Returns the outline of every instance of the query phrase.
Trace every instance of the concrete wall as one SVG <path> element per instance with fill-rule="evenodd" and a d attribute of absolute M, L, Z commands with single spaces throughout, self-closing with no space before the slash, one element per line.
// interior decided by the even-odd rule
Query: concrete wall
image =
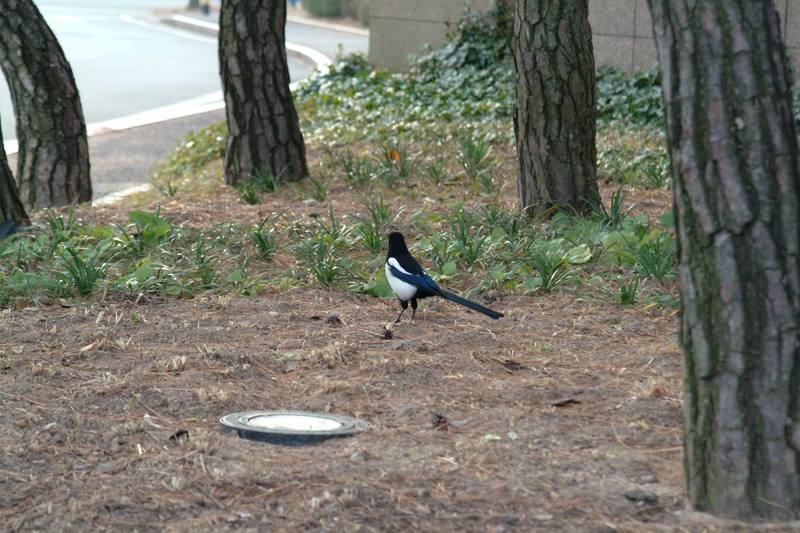
<path fill-rule="evenodd" d="M 463 12 L 465 0 L 372 0 L 370 20 L 370 60 L 379 67 L 397 70 L 406 68 L 409 54 L 416 54 L 426 42 L 435 46 L 444 42 L 448 24 L 456 23 Z M 593 32 L 594 50 L 597 65 L 610 65 L 629 71 L 649 66 L 657 62 L 656 52 L 647 0 L 589 0 L 590 20 Z M 800 73 L 800 0 L 774 0 L 776 8 L 780 14 L 785 40 L 796 68 Z M 493 4 L 492 0 L 467 0 L 472 7 L 478 9 L 487 9 Z"/>
<path fill-rule="evenodd" d="M 378 67 L 393 70 L 400 70 L 408 66 L 408 55 L 417 54 L 426 43 L 436 47 L 445 42 L 445 35 L 448 30 L 448 25 L 457 23 L 464 11 L 465 0 L 372 0 L 369 25 L 370 32 L 369 53 L 370 61 Z M 492 4 L 492 0 L 466 0 L 473 9 L 487 10 Z"/>

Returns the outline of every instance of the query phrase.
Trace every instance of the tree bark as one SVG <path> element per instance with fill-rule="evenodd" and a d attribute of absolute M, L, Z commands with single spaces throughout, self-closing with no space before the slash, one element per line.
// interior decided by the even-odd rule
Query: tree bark
<path fill-rule="evenodd" d="M 796 518 L 800 513 L 800 327 L 800 201 L 800 161 L 792 107 L 792 97 L 778 14 L 771 0 L 649 0 L 663 81 L 667 133 L 673 174 L 682 304 L 681 341 L 684 353 L 685 470 L 689 500 L 696 508 L 724 516 L 775 519 Z"/>
<path fill-rule="evenodd" d="M 228 137 L 225 160 L 225 179 L 228 185 L 250 180 L 254 174 L 268 171 L 279 179 L 296 179 L 308 176 L 304 143 L 289 87 L 289 76 L 285 45 L 286 0 L 224 0 L 220 18 L 219 52 L 228 128 Z"/>
<path fill-rule="evenodd" d="M 600 202 L 596 181 L 595 72 L 591 30 L 588 20 L 588 0 L 517 0 L 512 43 L 518 80 L 517 104 L 514 118 L 519 164 L 518 190 L 521 208 L 537 216 L 554 206 L 586 213 Z"/>
<path fill-rule="evenodd" d="M 0 132 L 0 229 L 8 222 L 12 222 L 20 226 L 24 226 L 31 225 L 19 197 L 18 192 L 11 169 L 9 167 L 5 150 L 3 144 L 2 132 Z"/>
<path fill-rule="evenodd" d="M 8 82 L 15 111 L 19 146 L 17 179 L 22 200 L 31 207 L 51 207 L 89 201 L 92 195 L 89 168 L 87 135 L 79 95 L 70 66 L 56 38 L 31 0 L 5 0 L 0 13 L 0 66 Z"/>

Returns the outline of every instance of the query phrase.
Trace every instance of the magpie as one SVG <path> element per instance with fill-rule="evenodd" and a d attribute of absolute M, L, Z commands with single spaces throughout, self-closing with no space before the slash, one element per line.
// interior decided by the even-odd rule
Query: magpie
<path fill-rule="evenodd" d="M 401 318 L 410 301 L 412 309 L 412 320 L 413 322 L 418 305 L 418 299 L 434 296 L 438 296 L 482 313 L 493 319 L 498 319 L 504 315 L 473 302 L 441 289 L 437 283 L 427 275 L 421 266 L 410 254 L 402 234 L 398 232 L 391 232 L 388 237 L 389 246 L 385 268 L 387 279 L 393 291 L 399 299 L 402 309 L 394 323 L 400 323 Z"/>

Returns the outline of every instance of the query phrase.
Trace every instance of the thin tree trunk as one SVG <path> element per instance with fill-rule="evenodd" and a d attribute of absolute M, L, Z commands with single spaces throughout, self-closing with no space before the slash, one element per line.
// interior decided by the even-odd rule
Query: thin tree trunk
<path fill-rule="evenodd" d="M 512 44 L 518 81 L 517 105 L 514 118 L 519 162 L 518 189 L 521 207 L 536 216 L 554 206 L 585 212 L 600 201 L 596 182 L 595 71 L 591 31 L 588 19 L 588 0 L 517 0 Z"/>
<path fill-rule="evenodd" d="M 771 0 L 678 0 L 649 0 L 662 72 L 668 139 L 673 172 L 682 304 L 681 341 L 684 353 L 685 467 L 689 500 L 696 508 L 722 515 L 741 517 L 792 518 L 800 514 L 800 306 L 800 164 L 788 72 L 778 16 Z"/>
<path fill-rule="evenodd" d="M 225 94 L 228 131 L 228 140 L 225 159 L 225 178 L 227 183 L 234 184 L 251 179 L 255 173 L 269 172 L 279 179 L 299 179 L 308 175 L 304 143 L 289 87 L 289 76 L 285 45 L 286 0 L 224 0 L 220 20 L 219 51 L 223 89 Z"/>
<path fill-rule="evenodd" d="M 87 137 L 80 99 L 70 66 L 56 38 L 31 0 L 4 0 L 0 15 L 0 67 L 8 81 L 15 111 L 19 146 L 17 179 L 23 202 L 32 207 L 46 207 L 59 206 L 91 200 L 92 190 L 90 181 Z"/>
<path fill-rule="evenodd" d="M 20 226 L 25 226 L 31 224 L 19 198 L 17 189 L 11 169 L 9 168 L 6 153 L 3 144 L 2 132 L 0 132 L 0 229 L 8 222 L 12 222 Z"/>

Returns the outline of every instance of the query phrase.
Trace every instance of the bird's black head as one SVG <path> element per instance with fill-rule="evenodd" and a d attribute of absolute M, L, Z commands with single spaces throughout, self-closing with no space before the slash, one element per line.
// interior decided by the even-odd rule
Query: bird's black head
<path fill-rule="evenodd" d="M 388 242 L 389 244 L 387 257 L 405 255 L 409 255 L 410 253 L 405 242 L 403 235 L 399 232 L 391 232 L 388 237 Z"/>

